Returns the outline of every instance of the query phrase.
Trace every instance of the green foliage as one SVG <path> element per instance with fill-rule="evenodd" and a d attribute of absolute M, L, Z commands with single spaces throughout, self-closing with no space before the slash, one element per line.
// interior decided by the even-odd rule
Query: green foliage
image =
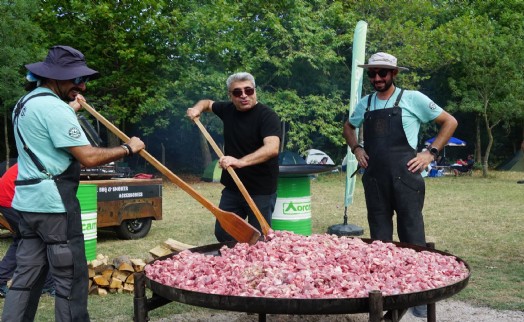
<path fill-rule="evenodd" d="M 487 167 L 492 146 L 494 142 L 493 129 L 500 124 L 506 127 L 511 124 L 520 126 L 524 113 L 524 107 L 515 94 L 524 91 L 524 85 L 520 76 L 522 69 L 521 62 L 524 58 L 524 45 L 519 41 L 513 41 L 524 36 L 522 24 L 516 23 L 515 19 L 522 21 L 524 17 L 521 10 L 514 11 L 518 7 L 522 7 L 522 2 L 474 1 L 477 6 L 465 8 L 437 30 L 438 36 L 447 47 L 452 48 L 454 52 L 450 62 L 448 83 L 452 94 L 449 105 L 449 110 L 469 113 L 480 116 L 484 122 L 487 139 L 484 155 L 484 174 L 487 175 Z"/>
<path fill-rule="evenodd" d="M 25 75 L 25 70 L 22 65 L 32 62 L 44 52 L 39 46 L 42 36 L 42 32 L 38 25 L 31 18 L 37 10 L 32 0 L 18 0 L 14 1 L 2 0 L 0 3 L 0 38 L 1 40 L 0 49 L 0 123 L 2 126 L 2 137 L 4 138 L 0 147 L 0 160 L 7 159 L 16 155 L 10 151 L 10 145 L 15 146 L 10 138 L 12 134 L 12 129 L 10 120 L 12 108 L 16 102 L 24 92 L 23 86 Z"/>
<path fill-rule="evenodd" d="M 33 1 L 26 0 L 14 1 L 4 1 L 0 1 L 0 39 L 2 39 L 0 54 L 0 83 L 0 93 L 1 113 L 7 112 L 13 106 L 16 101 L 23 93 L 22 85 L 24 81 L 25 71 L 22 67 L 44 51 L 38 47 L 38 42 L 42 36 L 41 31 L 38 26 L 31 18 L 36 10 Z"/>
<path fill-rule="evenodd" d="M 397 82 L 400 87 L 421 90 L 449 111 L 467 116 L 485 115 L 483 127 L 491 127 L 497 122 L 510 132 L 521 126 L 524 115 L 519 63 L 523 60 L 523 37 L 523 1 L 441 1 L 407 0 L 387 1 L 307 0 L 287 1 L 179 0 L 79 1 L 42 0 L 36 3 L 27 1 L 3 1 L 1 5 L 18 9 L 1 20 L 3 33 L 11 33 L 3 38 L 0 63 L 20 68 L 1 69 L 0 98 L 11 97 L 11 102 L 20 95 L 22 65 L 43 58 L 50 45 L 63 44 L 77 48 L 85 54 L 89 65 L 101 72 L 102 77 L 89 83 L 86 99 L 121 128 L 151 138 L 156 143 L 169 143 L 168 157 L 201 168 L 194 160 L 178 160 L 178 155 L 200 145 L 198 130 L 185 117 L 186 110 L 200 99 L 226 100 L 225 79 L 232 73 L 246 70 L 255 76 L 260 100 L 278 112 L 286 127 L 285 148 L 301 152 L 315 146 L 341 159 L 346 150 L 340 132 L 349 104 L 353 32 L 358 20 L 368 22 L 366 57 L 377 51 L 386 51 L 398 56 L 399 64 L 411 69 L 399 75 Z M 206 116 L 201 119 L 212 135 L 219 139 L 222 129 L 221 122 L 214 117 Z M 474 123 L 460 123 L 465 132 L 473 133 Z M 435 127 L 425 126 L 423 135 L 432 135 Z M 25 23 L 39 26 L 46 34 L 42 37 L 34 26 L 24 27 Z M 28 33 L 29 40 L 20 42 L 16 36 Z M 363 95 L 372 90 L 365 78 Z M 505 138 L 498 138 L 507 146 L 516 144 Z M 5 70 L 14 72 L 4 76 Z"/>
<path fill-rule="evenodd" d="M 172 35 L 176 17 L 171 16 L 163 1 L 132 1 L 120 2 L 110 1 L 90 2 L 73 0 L 67 2 L 50 0 L 41 3 L 42 9 L 38 18 L 48 34 L 50 43 L 64 43 L 79 49 L 85 54 L 88 64 L 99 71 L 103 77 L 88 84 L 88 97 L 93 96 L 92 103 L 100 107 L 110 107 L 110 112 L 106 109 L 102 111 L 118 124 L 125 122 L 137 123 L 147 116 L 160 114 L 167 106 L 166 94 L 169 90 L 169 80 L 176 67 L 173 49 L 175 45 Z M 157 126 L 165 126 L 168 120 L 159 118 L 157 124 L 141 124 L 144 134 L 150 133 Z"/>

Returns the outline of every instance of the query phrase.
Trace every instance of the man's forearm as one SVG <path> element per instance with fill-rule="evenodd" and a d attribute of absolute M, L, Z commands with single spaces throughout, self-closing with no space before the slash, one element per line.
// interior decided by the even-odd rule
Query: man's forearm
<path fill-rule="evenodd" d="M 280 139 L 275 136 L 273 137 L 266 137 L 264 140 L 264 145 L 255 151 L 239 159 L 245 166 L 249 166 L 262 163 L 278 155 L 279 151 Z"/>
<path fill-rule="evenodd" d="M 346 121 L 343 128 L 343 135 L 345 139 L 347 144 L 350 148 L 352 151 L 359 146 L 358 141 L 356 134 L 356 129 L 347 121 Z"/>

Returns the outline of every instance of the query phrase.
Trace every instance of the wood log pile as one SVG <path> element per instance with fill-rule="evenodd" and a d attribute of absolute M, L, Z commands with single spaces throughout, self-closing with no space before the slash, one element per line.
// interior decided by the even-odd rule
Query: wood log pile
<path fill-rule="evenodd" d="M 117 257 L 112 260 L 101 254 L 97 255 L 96 259 L 88 262 L 89 286 L 89 295 L 104 295 L 116 293 L 134 293 L 134 273 L 142 271 L 147 263 L 159 257 L 171 254 L 175 251 L 179 251 L 194 247 L 194 246 L 182 243 L 172 239 L 169 239 L 149 251 L 150 255 L 147 259 L 131 258 L 126 255 Z"/>

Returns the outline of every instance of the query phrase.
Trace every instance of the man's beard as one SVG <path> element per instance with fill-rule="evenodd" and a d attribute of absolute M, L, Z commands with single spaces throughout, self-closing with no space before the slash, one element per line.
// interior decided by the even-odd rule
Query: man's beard
<path fill-rule="evenodd" d="M 389 79 L 389 80 L 384 82 L 384 87 L 378 88 L 377 87 L 374 81 L 372 84 L 374 88 L 377 92 L 386 92 L 393 84 L 393 79 Z"/>

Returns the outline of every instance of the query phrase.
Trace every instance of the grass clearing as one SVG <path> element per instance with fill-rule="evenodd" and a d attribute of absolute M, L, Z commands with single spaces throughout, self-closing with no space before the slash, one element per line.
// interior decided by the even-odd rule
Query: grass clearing
<path fill-rule="evenodd" d="M 489 178 L 482 178 L 477 172 L 473 176 L 426 178 L 426 196 L 424 214 L 428 239 L 435 242 L 437 249 L 449 252 L 465 260 L 472 267 L 472 276 L 465 290 L 452 298 L 477 305 L 495 308 L 524 311 L 524 253 L 521 248 L 524 243 L 524 222 L 522 216 L 524 212 L 524 185 L 515 184 L 517 180 L 524 179 L 524 173 L 492 171 Z M 144 258 L 150 249 L 169 238 L 193 245 L 204 245 L 216 242 L 213 234 L 214 216 L 179 188 L 167 182 L 163 190 L 163 220 L 154 223 L 150 233 L 141 240 L 119 241 L 113 233 L 99 231 L 97 253 L 106 255 L 112 258 L 122 255 Z M 329 226 L 343 223 L 345 174 L 321 174 L 311 181 L 312 215 L 312 233 L 325 233 Z M 133 313 L 133 297 L 129 294 L 101 296 L 89 296 L 89 310 L 93 321 L 131 321 Z M 353 204 L 348 207 L 348 222 L 365 228 L 363 238 L 368 238 L 365 201 L 360 176 L 356 185 Z M 196 190 L 217 205 L 220 197 L 221 184 L 202 182 L 197 179 L 184 177 Z M 205 310 L 173 302 L 149 313 L 152 321 L 167 317 L 176 313 Z M 41 300 L 36 321 L 49 321 L 54 319 L 54 299 L 44 296 Z M 0 252 L 4 254 L 12 239 L 0 239 Z"/>

